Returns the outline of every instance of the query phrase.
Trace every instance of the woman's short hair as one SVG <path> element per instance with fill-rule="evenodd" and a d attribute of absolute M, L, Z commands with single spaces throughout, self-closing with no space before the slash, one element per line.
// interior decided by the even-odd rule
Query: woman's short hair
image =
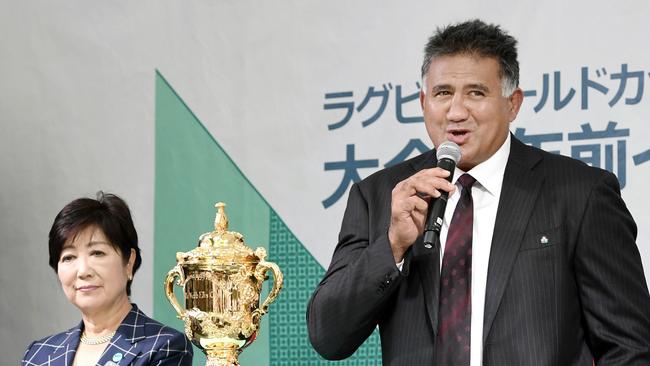
<path fill-rule="evenodd" d="M 141 264 L 141 257 L 138 245 L 138 238 L 128 206 L 125 201 L 116 195 L 99 191 L 96 199 L 86 198 L 75 199 L 64 207 L 57 215 L 52 225 L 49 235 L 49 265 L 57 272 L 61 253 L 66 242 L 73 239 L 80 232 L 90 226 L 95 226 L 103 231 L 110 243 L 122 257 L 125 264 L 129 260 L 131 249 L 135 249 L 136 257 L 133 269 L 133 276 Z M 127 282 L 127 295 L 130 295 L 132 279 Z"/>

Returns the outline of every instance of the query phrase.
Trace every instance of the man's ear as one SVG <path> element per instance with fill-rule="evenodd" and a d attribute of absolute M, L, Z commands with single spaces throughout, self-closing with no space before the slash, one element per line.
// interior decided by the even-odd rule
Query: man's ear
<path fill-rule="evenodd" d="M 424 112 L 424 106 L 426 95 L 423 89 L 421 89 L 419 95 L 420 102 L 421 108 Z"/>
<path fill-rule="evenodd" d="M 508 98 L 510 103 L 509 118 L 510 122 L 514 121 L 518 114 L 521 106 L 523 102 L 523 92 L 520 88 L 516 88 L 514 92 Z"/>

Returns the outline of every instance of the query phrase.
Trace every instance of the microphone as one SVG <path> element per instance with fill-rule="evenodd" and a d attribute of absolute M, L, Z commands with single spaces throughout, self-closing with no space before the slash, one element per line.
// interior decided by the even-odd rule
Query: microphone
<path fill-rule="evenodd" d="M 436 199 L 429 202 L 427 218 L 425 225 L 424 236 L 423 240 L 425 248 L 432 248 L 435 239 L 439 239 L 439 235 L 443 220 L 445 210 L 448 198 L 448 192 L 441 190 L 441 195 Z M 456 143 L 449 141 L 445 141 L 437 147 L 436 156 L 438 161 L 437 166 L 451 173 L 446 179 L 450 182 L 452 181 L 455 167 L 461 156 L 461 152 L 460 148 Z"/>

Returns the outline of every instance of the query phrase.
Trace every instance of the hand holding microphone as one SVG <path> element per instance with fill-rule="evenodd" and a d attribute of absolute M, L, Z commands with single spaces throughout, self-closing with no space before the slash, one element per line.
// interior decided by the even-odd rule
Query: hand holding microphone
<path fill-rule="evenodd" d="M 425 230 L 426 226 L 430 228 L 431 235 L 435 233 L 433 225 L 436 221 L 432 214 L 433 206 L 442 204 L 436 202 L 440 201 L 439 197 L 445 194 L 445 204 L 447 195 L 455 190 L 455 186 L 451 184 L 452 177 L 455 165 L 460 159 L 460 148 L 455 143 L 446 142 L 437 147 L 438 167 L 420 170 L 397 184 L 392 191 L 391 206 L 391 218 L 388 236 L 396 264 L 400 262 L 408 249 Z M 445 206 L 435 208 L 441 219 L 444 214 Z"/>

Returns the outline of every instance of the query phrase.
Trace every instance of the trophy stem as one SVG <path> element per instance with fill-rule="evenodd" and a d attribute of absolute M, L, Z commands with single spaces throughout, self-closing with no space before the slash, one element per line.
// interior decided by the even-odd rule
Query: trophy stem
<path fill-rule="evenodd" d="M 207 357 L 206 366 L 240 366 L 238 359 L 239 350 L 235 345 L 234 347 L 214 349 L 205 349 Z"/>

